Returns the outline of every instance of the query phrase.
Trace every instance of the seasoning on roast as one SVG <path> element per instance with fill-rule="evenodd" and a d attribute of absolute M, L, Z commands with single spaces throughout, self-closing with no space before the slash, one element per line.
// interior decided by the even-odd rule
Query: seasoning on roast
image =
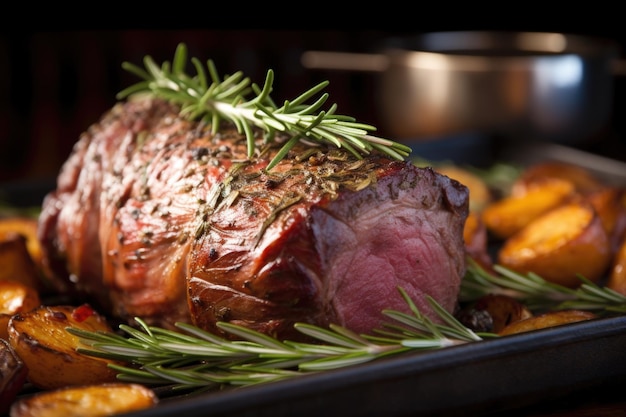
<path fill-rule="evenodd" d="M 44 250 L 45 268 L 59 290 L 81 295 L 113 316 L 129 322 L 138 316 L 150 324 L 171 328 L 176 321 L 189 322 L 219 335 L 216 322 L 229 321 L 281 338 L 299 338 L 292 325 L 302 321 L 324 326 L 333 323 L 364 333 L 382 325 L 383 309 L 407 310 L 397 288 L 403 287 L 423 313 L 437 320 L 424 296 L 429 294 L 448 311 L 453 311 L 465 269 L 463 226 L 468 213 L 468 187 L 434 171 L 376 154 L 359 159 L 343 149 L 297 144 L 275 168 L 264 170 L 281 144 L 262 145 L 253 157 L 246 156 L 246 138 L 225 123 L 215 135 L 207 124 L 182 118 L 176 105 L 153 98 L 134 98 L 116 105 L 82 135 L 59 174 L 57 189 L 46 196 L 40 218 L 40 239 Z"/>

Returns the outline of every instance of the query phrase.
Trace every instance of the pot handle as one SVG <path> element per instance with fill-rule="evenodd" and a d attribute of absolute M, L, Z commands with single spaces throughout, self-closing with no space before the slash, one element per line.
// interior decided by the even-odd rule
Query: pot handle
<path fill-rule="evenodd" d="M 301 57 L 301 63 L 305 68 L 314 69 L 348 70 L 374 72 L 383 72 L 389 68 L 389 60 L 387 56 L 383 54 L 373 54 L 361 53 L 339 52 L 317 51 L 305 51 Z"/>

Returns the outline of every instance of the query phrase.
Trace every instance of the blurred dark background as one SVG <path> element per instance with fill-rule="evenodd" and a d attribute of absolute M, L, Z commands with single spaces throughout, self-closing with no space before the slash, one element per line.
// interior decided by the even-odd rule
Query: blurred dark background
<path fill-rule="evenodd" d="M 390 5 L 396 13 L 371 9 L 365 15 L 353 8 L 321 10 L 310 3 L 310 7 L 269 18 L 251 13 L 236 15 L 231 12 L 167 9 L 161 10 L 157 18 L 147 15 L 127 16 L 127 10 L 121 10 L 115 21 L 109 20 L 103 14 L 98 22 L 87 18 L 47 20 L 43 25 L 24 24 L 13 30 L 0 32 L 0 181 L 45 178 L 55 175 L 81 133 L 115 103 L 117 92 L 137 81 L 136 77 L 120 68 L 123 61 L 141 64 L 144 56 L 150 55 L 158 62 L 171 59 L 178 42 L 187 43 L 190 56 L 213 59 L 222 74 L 241 70 L 255 82 L 262 84 L 267 69 L 272 68 L 276 74 L 273 97 L 278 101 L 293 98 L 319 81 L 329 80 L 330 101 L 339 104 L 339 113 L 352 115 L 363 122 L 379 125 L 374 94 L 375 75 L 368 73 L 312 70 L 301 67 L 300 56 L 306 49 L 375 52 L 385 39 L 395 36 L 405 36 L 434 31 L 495 29 L 562 32 L 608 38 L 626 46 L 626 34 L 617 10 L 586 8 L 552 16 L 534 14 L 528 19 L 509 5 L 464 19 L 465 11 L 446 5 L 433 12 L 408 15 L 397 6 Z M 620 145 L 626 135 L 626 81 L 616 77 L 611 133 Z M 625 157 L 611 149 L 608 153 L 619 159 Z M 309 17 L 307 25 L 300 22 Z"/>

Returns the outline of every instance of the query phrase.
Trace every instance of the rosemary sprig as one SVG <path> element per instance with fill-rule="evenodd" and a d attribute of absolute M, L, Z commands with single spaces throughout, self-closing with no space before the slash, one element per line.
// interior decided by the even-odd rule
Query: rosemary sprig
<path fill-rule="evenodd" d="M 91 332 L 73 328 L 66 329 L 80 338 L 90 349 L 79 349 L 80 353 L 92 356 L 113 359 L 128 365 L 109 365 L 117 370 L 119 379 L 153 385 L 172 385 L 177 389 L 204 389 L 226 385 L 248 385 L 290 378 L 309 373 L 346 367 L 409 351 L 423 351 L 482 340 L 481 336 L 466 328 L 431 298 L 426 298 L 443 323 L 436 323 L 422 315 L 404 291 L 399 289 L 413 314 L 408 314 L 393 310 L 386 310 L 382 313 L 394 322 L 385 324 L 371 335 L 359 335 L 341 326 L 330 325 L 328 329 L 305 323 L 294 324 L 297 330 L 318 343 L 281 341 L 241 326 L 221 322 L 217 325 L 223 330 L 235 336 L 237 340 L 226 340 L 189 324 L 177 323 L 180 332 L 147 325 L 143 320 L 137 319 L 139 329 L 120 324 L 120 329 L 126 336 L 115 333 Z M 483 334 L 482 337 L 497 337 L 490 334 Z"/>
<path fill-rule="evenodd" d="M 123 90 L 117 96 L 119 100 L 136 93 L 147 92 L 170 101 L 181 106 L 181 113 L 192 119 L 200 118 L 212 123 L 213 132 L 218 131 L 221 120 L 228 120 L 234 124 L 239 132 L 246 135 L 249 158 L 253 156 L 256 148 L 253 125 L 264 130 L 264 143 L 273 142 L 278 132 L 289 137 L 269 165 L 268 170 L 274 167 L 300 139 L 344 148 L 359 158 L 375 150 L 401 161 L 411 153 L 411 147 L 367 133 L 376 130 L 373 126 L 356 122 L 353 117 L 336 114 L 337 107 L 335 103 L 327 110 L 320 110 L 330 96 L 325 92 L 311 104 L 306 103 L 329 85 L 327 81 L 318 84 L 291 101 L 285 101 L 281 107 L 277 106 L 270 96 L 273 88 L 274 72 L 269 69 L 262 89 L 240 71 L 220 79 L 213 60 L 208 60 L 206 70 L 198 58 L 190 58 L 197 74 L 192 76 L 184 71 L 188 63 L 186 45 L 181 43 L 176 49 L 173 62 L 166 61 L 159 67 L 149 55 L 144 58 L 145 69 L 127 62 L 122 63 L 123 68 L 144 80 Z M 253 97 L 247 98 L 253 92 Z"/>
<path fill-rule="evenodd" d="M 318 342 L 312 343 L 282 341 L 244 327 L 224 322 L 217 323 L 219 328 L 235 336 L 237 340 L 227 340 L 189 324 L 177 323 L 178 332 L 148 325 L 137 317 L 138 328 L 121 324 L 119 328 L 126 336 L 116 333 L 90 332 L 73 328 L 66 329 L 78 337 L 91 348 L 78 350 L 82 354 L 116 360 L 126 365 L 112 365 L 121 380 L 157 386 L 167 386 L 175 390 L 184 389 L 205 390 L 229 386 L 241 386 L 292 378 L 305 374 L 347 367 L 410 351 L 426 351 L 498 337 L 490 333 L 476 333 L 466 327 L 430 297 L 425 298 L 441 321 L 435 322 L 422 314 L 403 289 L 399 289 L 412 314 L 386 309 L 381 314 L 392 320 L 370 334 L 360 335 L 340 326 L 332 325 L 326 328 L 304 323 L 295 323 L 295 329 Z M 626 297 L 608 288 L 603 288 L 581 276 L 582 285 L 575 289 L 548 282 L 534 273 L 520 274 L 498 265 L 494 265 L 495 274 L 487 271 L 470 258 L 468 268 L 461 286 L 459 301 L 470 301 L 487 294 L 505 294 L 521 300 L 532 310 L 556 310 L 569 308 L 621 313 L 626 313 Z"/>
<path fill-rule="evenodd" d="M 619 293 L 607 287 L 602 287 L 579 275 L 582 283 L 578 288 L 574 289 L 549 282 L 535 273 L 522 274 L 515 272 L 500 265 L 494 265 L 493 269 L 498 275 L 490 273 L 480 266 L 473 259 L 468 259 L 468 269 L 461 286 L 460 301 L 471 301 L 489 293 L 496 294 L 506 294 L 522 301 L 530 310 L 554 310 L 571 309 L 590 310 L 604 312 L 626 313 L 626 296 Z"/>

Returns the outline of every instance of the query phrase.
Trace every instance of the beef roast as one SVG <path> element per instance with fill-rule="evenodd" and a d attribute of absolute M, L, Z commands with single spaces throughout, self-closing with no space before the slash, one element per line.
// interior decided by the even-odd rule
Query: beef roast
<path fill-rule="evenodd" d="M 418 168 L 409 162 L 393 161 L 379 154 L 359 159 L 341 149 L 297 145 L 275 169 L 263 170 L 277 151 L 277 144 L 263 145 L 259 134 L 259 150 L 252 158 L 246 157 L 246 139 L 226 124 L 214 135 L 206 124 L 181 118 L 175 105 L 147 97 L 119 103 L 83 134 L 60 172 L 56 190 L 46 196 L 40 218 L 40 235 L 48 273 L 58 289 L 80 295 L 113 316 L 130 322 L 137 316 L 152 324 L 172 329 L 174 322 L 190 322 L 220 335 L 215 322 L 226 321 L 246 326 L 279 338 L 299 338 L 292 325 L 299 321 L 325 326 L 333 322 L 359 332 L 369 332 L 383 321 L 382 309 L 408 310 L 398 291 L 398 287 L 405 289 L 425 315 L 436 318 L 423 296 L 430 295 L 449 311 L 454 310 L 465 265 L 463 226 L 468 213 L 468 188 L 428 168 Z"/>

